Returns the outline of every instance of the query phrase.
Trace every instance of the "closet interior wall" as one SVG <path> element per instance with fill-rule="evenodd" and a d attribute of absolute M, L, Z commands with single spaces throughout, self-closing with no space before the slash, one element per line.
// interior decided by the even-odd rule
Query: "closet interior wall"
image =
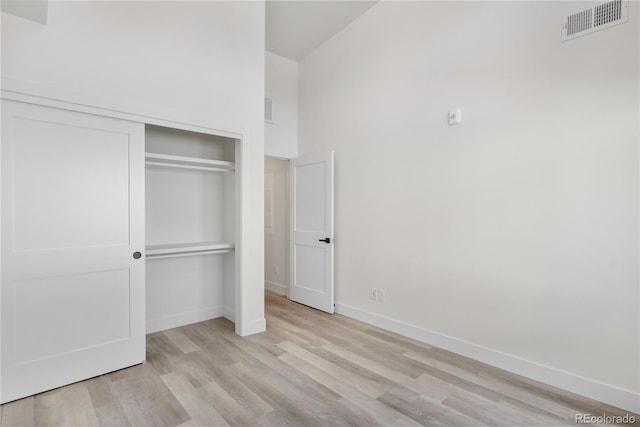
<path fill-rule="evenodd" d="M 148 333 L 222 316 L 234 321 L 235 289 L 235 190 L 236 184 L 235 161 L 236 139 L 150 125 L 145 126 L 146 188 L 146 321 Z"/>

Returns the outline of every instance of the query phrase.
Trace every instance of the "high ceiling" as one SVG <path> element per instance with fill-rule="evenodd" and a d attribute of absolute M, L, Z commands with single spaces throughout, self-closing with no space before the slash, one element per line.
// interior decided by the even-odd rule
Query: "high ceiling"
<path fill-rule="evenodd" d="M 273 53 L 297 61 L 302 59 L 325 41 L 337 33 L 375 4 L 377 1 L 354 0 L 350 1 L 324 1 L 302 0 L 290 1 L 266 0 L 266 49 Z"/>

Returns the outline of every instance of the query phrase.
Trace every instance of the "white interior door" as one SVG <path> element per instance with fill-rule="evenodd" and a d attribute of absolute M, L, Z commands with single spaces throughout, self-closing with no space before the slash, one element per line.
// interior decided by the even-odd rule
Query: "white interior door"
<path fill-rule="evenodd" d="M 2 100 L 1 180 L 1 314 L 1 344 L 0 399 L 3 403 L 142 362 L 145 358 L 144 291 L 144 258 L 133 252 L 144 251 L 144 131 L 143 124 L 11 101 Z"/>
<path fill-rule="evenodd" d="M 298 158 L 290 161 L 290 262 L 290 299 L 297 302 L 331 313 L 334 312 L 333 261 L 334 232 L 333 216 L 334 202 L 333 151 Z"/>

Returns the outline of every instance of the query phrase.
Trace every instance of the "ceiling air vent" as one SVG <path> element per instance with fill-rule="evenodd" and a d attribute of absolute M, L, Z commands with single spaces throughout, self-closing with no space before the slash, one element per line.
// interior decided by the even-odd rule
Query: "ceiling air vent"
<path fill-rule="evenodd" d="M 629 4 L 628 0 L 613 0 L 594 7 L 582 10 L 562 18 L 562 40 L 565 41 L 619 24 L 626 22 L 628 17 L 628 8 Z"/>

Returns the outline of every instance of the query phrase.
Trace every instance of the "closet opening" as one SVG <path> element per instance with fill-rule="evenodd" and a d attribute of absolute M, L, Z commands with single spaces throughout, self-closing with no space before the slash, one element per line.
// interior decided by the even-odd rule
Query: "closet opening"
<path fill-rule="evenodd" d="M 218 317 L 225 317 L 235 322 L 236 266 L 237 258 L 235 253 L 238 222 L 236 218 L 237 184 L 239 166 L 236 162 L 239 140 L 229 137 L 151 125 L 145 125 L 146 249 L 146 315 L 147 333 L 158 331 Z"/>

